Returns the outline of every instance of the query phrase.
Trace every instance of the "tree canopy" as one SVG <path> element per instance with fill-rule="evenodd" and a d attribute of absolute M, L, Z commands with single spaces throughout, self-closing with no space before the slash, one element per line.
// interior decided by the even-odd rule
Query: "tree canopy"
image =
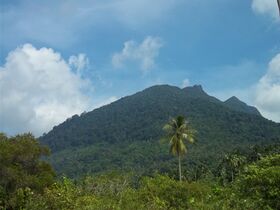
<path fill-rule="evenodd" d="M 20 203 L 19 200 L 21 196 L 22 196 L 30 190 L 38 192 L 43 192 L 44 187 L 50 186 L 54 182 L 54 178 L 55 174 L 50 164 L 40 158 L 50 154 L 49 149 L 40 145 L 39 143 L 32 134 L 27 134 L 19 135 L 11 137 L 7 137 L 5 134 L 1 133 L 0 136 L 0 206 L 8 208 L 15 208 Z"/>

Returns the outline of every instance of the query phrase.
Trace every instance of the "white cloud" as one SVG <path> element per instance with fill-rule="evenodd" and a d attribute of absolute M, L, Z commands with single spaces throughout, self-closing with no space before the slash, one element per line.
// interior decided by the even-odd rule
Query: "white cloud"
<path fill-rule="evenodd" d="M 158 37 L 154 37 L 148 36 L 140 44 L 132 40 L 128 41 L 124 43 L 124 47 L 121 52 L 115 53 L 112 58 L 112 63 L 115 68 L 120 68 L 124 67 L 126 63 L 131 62 L 135 63 L 140 64 L 140 69 L 145 72 L 149 71 L 151 69 L 155 66 L 155 58 L 158 56 L 160 48 L 163 46 L 162 40 Z"/>
<path fill-rule="evenodd" d="M 88 67 L 89 63 L 89 60 L 85 54 L 80 54 L 77 56 L 70 56 L 69 61 L 68 61 L 70 66 L 75 68 L 76 69 L 78 74 L 81 75 L 81 71 Z"/>
<path fill-rule="evenodd" d="M 182 83 L 181 87 L 184 88 L 190 86 L 190 84 L 191 84 L 189 79 L 187 78 L 183 80 Z"/>
<path fill-rule="evenodd" d="M 37 49 L 28 43 L 10 52 L 6 59 L 6 63 L 0 69 L 0 88 L 1 94 L 0 107 L 0 130 L 10 134 L 32 131 L 35 135 L 39 135 L 49 130 L 55 125 L 65 120 L 66 118 L 89 109 L 90 105 L 90 100 L 81 90 L 88 87 L 89 82 L 82 79 L 77 73 L 73 72 L 69 64 L 62 58 L 60 54 L 49 48 L 45 48 Z M 78 57 L 77 62 L 72 62 L 78 68 L 83 68 L 83 60 Z M 75 60 L 73 56 L 71 61 Z"/>
<path fill-rule="evenodd" d="M 280 53 L 279 53 L 270 61 L 267 72 L 266 73 L 259 81 L 256 88 L 256 99 L 255 99 L 257 107 L 258 107 L 264 116 L 275 121 L 276 121 L 280 122 Z"/>
<path fill-rule="evenodd" d="M 277 21 L 279 21 L 279 12 L 277 2 L 277 0 L 253 0 L 252 3 L 252 8 L 254 12 L 258 14 L 270 16 L 272 18 Z"/>

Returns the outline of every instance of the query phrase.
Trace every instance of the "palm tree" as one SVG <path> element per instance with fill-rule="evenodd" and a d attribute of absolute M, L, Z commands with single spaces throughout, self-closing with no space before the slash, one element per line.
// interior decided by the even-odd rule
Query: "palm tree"
<path fill-rule="evenodd" d="M 178 156 L 179 177 L 180 182 L 182 180 L 181 167 L 181 158 L 187 151 L 187 149 L 184 142 L 186 140 L 193 144 L 194 140 L 194 136 L 195 130 L 191 129 L 183 116 L 178 116 L 175 118 L 170 120 L 170 122 L 166 124 L 163 128 L 163 129 L 166 133 L 167 134 L 165 140 L 166 138 L 169 142 L 170 146 L 170 152 L 174 155 Z"/>
<path fill-rule="evenodd" d="M 224 168 L 228 168 L 230 170 L 231 178 L 231 182 L 233 182 L 236 175 L 237 174 L 239 175 L 241 170 L 244 165 L 246 161 L 246 158 L 244 156 L 236 154 L 231 154 L 229 155 L 225 155 L 223 162 L 224 166 Z"/>

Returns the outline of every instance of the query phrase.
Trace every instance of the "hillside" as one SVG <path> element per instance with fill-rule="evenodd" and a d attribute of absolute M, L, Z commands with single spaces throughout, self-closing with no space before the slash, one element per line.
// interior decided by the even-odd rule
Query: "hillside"
<path fill-rule="evenodd" d="M 125 97 L 113 103 L 83 114 L 80 116 L 76 115 L 55 127 L 47 134 L 40 138 L 41 142 L 49 146 L 52 150 L 53 154 L 50 160 L 58 172 L 67 174 L 71 176 L 79 176 L 86 173 L 96 173 L 114 169 L 139 171 L 139 173 L 150 173 L 156 170 L 163 172 L 169 172 L 176 169 L 176 160 L 168 154 L 168 145 L 162 145 L 159 141 L 163 134 L 162 127 L 170 118 L 179 115 L 184 115 L 197 131 L 196 143 L 190 147 L 187 157 L 183 162 L 188 166 L 188 173 L 203 167 L 208 170 L 216 167 L 222 155 L 236 147 L 244 148 L 252 145 L 276 143 L 280 141 L 280 125 L 264 118 L 258 114 L 252 113 L 251 108 L 242 102 L 242 111 L 238 103 L 222 102 L 204 92 L 202 87 L 198 85 L 182 89 L 166 85 L 160 85 L 148 88 L 131 96 Z"/>
<path fill-rule="evenodd" d="M 247 113 L 251 114 L 260 115 L 258 116 L 262 115 L 260 113 L 255 107 L 249 106 L 245 103 L 239 100 L 237 97 L 234 96 L 230 98 L 224 102 L 225 105 L 230 108 L 234 110 Z"/>

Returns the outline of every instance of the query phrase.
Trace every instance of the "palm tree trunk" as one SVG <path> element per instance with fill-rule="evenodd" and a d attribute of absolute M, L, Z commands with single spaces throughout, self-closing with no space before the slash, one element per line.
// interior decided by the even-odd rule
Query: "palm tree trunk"
<path fill-rule="evenodd" d="M 180 183 L 182 181 L 181 168 L 181 160 L 180 155 L 178 155 L 178 159 L 179 169 L 179 177 Z"/>

